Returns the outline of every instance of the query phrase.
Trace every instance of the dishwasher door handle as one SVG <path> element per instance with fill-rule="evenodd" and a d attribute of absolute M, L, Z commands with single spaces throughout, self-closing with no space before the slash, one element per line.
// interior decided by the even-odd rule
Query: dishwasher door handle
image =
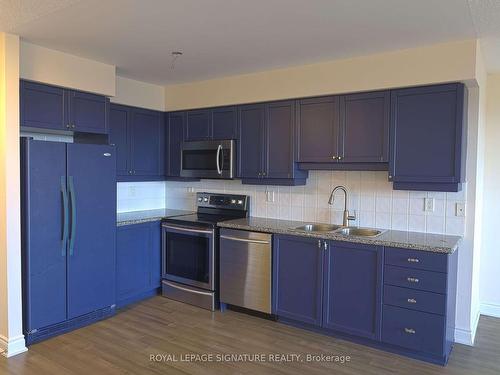
<path fill-rule="evenodd" d="M 221 239 L 225 239 L 235 241 L 247 243 L 260 244 L 270 244 L 270 242 L 265 240 L 246 239 L 237 237 L 222 235 L 220 237 Z"/>

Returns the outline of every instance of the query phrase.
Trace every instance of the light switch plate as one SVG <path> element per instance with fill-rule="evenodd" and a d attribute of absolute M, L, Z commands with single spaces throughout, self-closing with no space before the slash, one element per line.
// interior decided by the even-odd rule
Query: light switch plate
<path fill-rule="evenodd" d="M 424 201 L 424 211 L 429 212 L 433 212 L 434 210 L 434 198 L 425 198 Z"/>
<path fill-rule="evenodd" d="M 191 187 L 187 187 L 187 193 L 192 193 L 190 194 L 194 193 L 194 188 L 190 186 Z"/>
<path fill-rule="evenodd" d="M 465 207 L 465 203 L 461 202 L 457 202 L 455 208 L 455 216 L 458 217 L 465 217 L 465 211 L 466 211 Z"/>

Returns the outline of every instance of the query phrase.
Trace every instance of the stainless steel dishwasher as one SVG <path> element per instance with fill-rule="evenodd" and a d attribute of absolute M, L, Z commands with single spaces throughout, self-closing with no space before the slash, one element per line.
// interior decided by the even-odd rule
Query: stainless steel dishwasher
<path fill-rule="evenodd" d="M 222 228 L 220 232 L 220 302 L 270 314 L 271 310 L 272 266 L 272 235 L 270 234 L 228 229 Z"/>

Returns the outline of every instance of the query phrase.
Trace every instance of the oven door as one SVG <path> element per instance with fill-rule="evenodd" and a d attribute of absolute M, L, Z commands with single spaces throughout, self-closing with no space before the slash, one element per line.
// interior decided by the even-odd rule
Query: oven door
<path fill-rule="evenodd" d="M 180 175 L 184 177 L 213 178 L 231 179 L 235 177 L 235 155 L 234 140 L 223 140 L 219 141 L 209 141 L 183 142 L 181 149 L 181 171 Z"/>
<path fill-rule="evenodd" d="M 162 263 L 162 275 L 164 279 L 209 290 L 215 290 L 215 284 L 214 280 L 215 274 L 215 238 L 214 229 L 175 225 L 167 223 L 162 223 L 162 250 L 163 254 Z"/>

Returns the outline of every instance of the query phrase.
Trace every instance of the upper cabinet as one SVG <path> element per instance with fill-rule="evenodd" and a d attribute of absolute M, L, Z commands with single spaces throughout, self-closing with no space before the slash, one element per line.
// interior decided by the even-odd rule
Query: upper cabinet
<path fill-rule="evenodd" d="M 21 127 L 60 131 L 64 130 L 69 131 L 102 134 L 108 134 L 108 121 L 109 99 L 104 96 L 76 91 L 39 83 L 21 80 L 20 85 L 20 113 Z"/>
<path fill-rule="evenodd" d="M 239 160 L 239 175 L 244 183 L 260 184 L 293 185 L 305 184 L 307 172 L 298 170 L 294 162 L 294 135 L 295 113 L 295 101 L 280 101 L 268 103 L 243 106 L 239 107 L 239 140 L 238 144 Z"/>
<path fill-rule="evenodd" d="M 390 164 L 389 177 L 395 189 L 437 191 L 459 191 L 464 177 L 465 142 L 466 98 L 466 90 L 463 84 L 459 83 L 393 90 L 391 94 Z"/>
<path fill-rule="evenodd" d="M 181 158 L 181 145 L 184 140 L 184 129 L 186 121 L 186 112 L 171 112 L 166 117 L 166 150 L 167 148 L 166 157 L 166 176 L 172 178 L 180 178 Z"/>
<path fill-rule="evenodd" d="M 324 97 L 298 100 L 297 111 L 297 159 L 303 169 L 357 169 L 374 170 L 387 169 L 388 151 L 389 108 L 390 96 L 388 91 Z"/>
<path fill-rule="evenodd" d="M 339 99 L 335 96 L 298 100 L 297 109 L 297 128 L 298 162 L 305 163 L 330 163 L 336 161 L 339 154 L 338 140 L 339 130 Z"/>
<path fill-rule="evenodd" d="M 143 181 L 163 179 L 164 175 L 165 145 L 165 137 L 163 120 L 163 115 L 161 112 L 115 104 L 111 104 L 110 109 L 110 143 L 116 145 L 117 155 L 117 177 L 118 181 L 134 181 L 139 180 Z"/>
<path fill-rule="evenodd" d="M 389 91 L 381 91 L 340 96 L 340 118 L 339 149 L 338 160 L 342 163 L 388 163 L 389 126 L 390 104 L 390 95 Z"/>
<path fill-rule="evenodd" d="M 237 112 L 236 107 L 221 107 L 211 109 L 191 110 L 186 112 L 186 119 L 184 139 L 187 141 L 214 140 L 233 139 L 237 138 Z"/>

